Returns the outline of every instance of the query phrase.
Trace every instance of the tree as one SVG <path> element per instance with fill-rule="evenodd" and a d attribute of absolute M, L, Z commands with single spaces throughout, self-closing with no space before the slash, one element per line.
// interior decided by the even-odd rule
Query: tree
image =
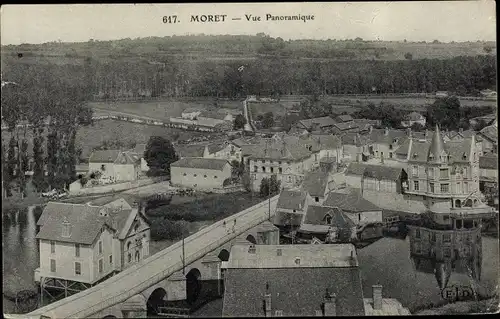
<path fill-rule="evenodd" d="M 275 123 L 274 118 L 274 116 L 272 112 L 268 112 L 266 113 L 265 113 L 262 120 L 262 124 L 264 128 L 269 128 L 273 127 Z"/>
<path fill-rule="evenodd" d="M 420 132 L 424 130 L 425 130 L 425 126 L 424 126 L 419 123 L 416 122 L 412 124 L 410 128 L 411 128 L 411 130 L 416 132 Z"/>
<path fill-rule="evenodd" d="M 270 179 L 266 178 L 263 178 L 260 185 L 260 196 L 263 197 L 271 196 L 275 195 L 279 193 L 281 187 L 281 183 L 277 179 L 276 175 L 274 174 L 273 174 Z"/>
<path fill-rule="evenodd" d="M 408 52 L 407 52 L 404 56 L 406 60 L 412 60 L 412 54 Z"/>
<path fill-rule="evenodd" d="M 488 54 L 492 52 L 493 48 L 491 46 L 487 45 L 483 47 L 484 52 L 488 53 Z"/>
<path fill-rule="evenodd" d="M 241 114 L 237 114 L 235 118 L 233 124 L 234 130 L 236 130 L 243 129 L 245 124 L 247 123 L 246 118 Z"/>
<path fill-rule="evenodd" d="M 150 168 L 149 174 L 154 175 L 170 175 L 170 164 L 178 160 L 178 157 L 172 144 L 169 140 L 159 136 L 151 136 L 147 144 L 146 149 L 144 154 L 144 158 Z"/>
<path fill-rule="evenodd" d="M 428 125 L 432 127 L 437 124 L 438 124 L 440 128 L 445 129 L 453 130 L 457 129 L 460 123 L 461 115 L 460 106 L 460 102 L 457 97 L 452 96 L 452 97 L 439 98 L 431 105 L 427 106 L 427 121 Z"/>

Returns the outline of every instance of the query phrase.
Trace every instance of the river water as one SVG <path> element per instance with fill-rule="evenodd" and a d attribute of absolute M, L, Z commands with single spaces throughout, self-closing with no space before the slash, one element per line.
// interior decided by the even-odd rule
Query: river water
<path fill-rule="evenodd" d="M 358 251 L 364 293 L 365 297 L 371 297 L 371 286 L 375 284 L 382 284 L 384 297 L 396 298 L 412 310 L 424 307 L 432 303 L 436 304 L 442 301 L 437 283 L 433 274 L 421 273 L 414 270 L 409 255 L 409 238 L 403 239 L 384 238 Z M 3 212 L 3 235 L 2 239 L 3 267 L 3 291 L 12 294 L 25 289 L 36 289 L 33 278 L 33 274 L 39 263 L 39 255 L 35 238 L 36 234 L 36 218 L 34 209 L 31 207 L 25 211 L 15 212 Z M 493 291 L 498 282 L 499 251 L 498 239 L 485 237 L 482 241 L 482 275 L 479 284 L 480 289 L 486 292 Z M 468 278 L 462 274 L 452 273 L 448 285 L 459 284 L 469 284 Z M 170 245 L 171 241 L 151 242 L 151 253 L 154 253 Z M 8 306 L 4 299 L 4 312 L 9 311 Z"/>

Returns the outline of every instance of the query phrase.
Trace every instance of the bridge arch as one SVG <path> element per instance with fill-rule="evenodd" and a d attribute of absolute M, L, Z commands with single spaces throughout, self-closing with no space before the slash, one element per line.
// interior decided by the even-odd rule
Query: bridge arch
<path fill-rule="evenodd" d="M 102 318 L 104 319 L 109 319 L 118 318 L 116 316 L 112 315 L 107 315 Z"/>
<path fill-rule="evenodd" d="M 186 296 L 187 302 L 191 304 L 195 302 L 198 298 L 201 290 L 201 274 L 200 270 L 196 268 L 192 268 L 186 275 Z"/>
<path fill-rule="evenodd" d="M 257 244 L 257 242 L 255 238 L 252 234 L 249 234 L 246 238 L 246 240 L 253 244 Z"/>
<path fill-rule="evenodd" d="M 147 313 L 150 314 L 157 314 L 158 312 L 158 307 L 163 305 L 165 301 L 167 293 L 164 288 L 159 287 L 155 289 L 148 298 L 147 301 Z"/>
<path fill-rule="evenodd" d="M 226 249 L 222 249 L 219 253 L 218 258 L 222 261 L 228 261 L 229 259 L 230 254 L 228 250 Z"/>

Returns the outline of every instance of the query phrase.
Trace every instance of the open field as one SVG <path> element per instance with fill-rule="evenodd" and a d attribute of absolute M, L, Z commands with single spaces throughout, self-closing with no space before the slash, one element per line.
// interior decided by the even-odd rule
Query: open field
<path fill-rule="evenodd" d="M 432 104 L 435 102 L 435 98 L 419 97 L 388 97 L 366 96 L 353 97 L 339 96 L 328 96 L 323 98 L 330 102 L 355 105 L 365 105 L 369 103 L 373 103 L 377 105 L 382 102 L 388 104 L 401 107 L 404 106 L 424 107 Z M 460 99 L 461 106 L 468 107 L 489 106 L 496 107 L 496 101 L 486 100 L 472 100 Z"/>
<path fill-rule="evenodd" d="M 284 106 L 280 103 L 255 103 L 249 102 L 248 105 L 249 110 L 252 114 L 252 119 L 256 119 L 259 114 L 264 115 L 265 113 L 272 112 L 276 118 L 278 116 L 283 116 L 286 114 L 286 110 Z"/>

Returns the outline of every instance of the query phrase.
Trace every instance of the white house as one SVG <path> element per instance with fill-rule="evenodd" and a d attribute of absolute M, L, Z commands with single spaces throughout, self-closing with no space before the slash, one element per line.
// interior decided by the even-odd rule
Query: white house
<path fill-rule="evenodd" d="M 101 281 L 135 263 L 149 256 L 150 227 L 145 217 L 136 207 L 132 207 L 121 198 L 105 205 L 99 206 L 92 206 L 88 204 L 74 204 L 54 202 L 48 202 L 37 223 L 39 231 L 36 237 L 39 243 L 40 261 L 40 267 L 35 270 L 35 282 L 51 278 L 92 285 Z"/>
<path fill-rule="evenodd" d="M 107 180 L 110 182 L 131 181 L 139 179 L 140 169 L 140 159 L 137 154 L 128 151 L 112 150 L 100 150 L 96 151 L 93 151 L 89 159 L 89 173 L 97 172 L 101 172 L 101 180 Z"/>
<path fill-rule="evenodd" d="M 187 108 L 182 112 L 181 116 L 183 119 L 196 120 L 199 115 L 203 112 L 203 110 L 196 108 Z"/>
<path fill-rule="evenodd" d="M 417 112 L 411 112 L 404 117 L 404 119 L 401 123 L 402 126 L 405 127 L 410 127 L 414 124 L 416 123 L 421 125 L 425 127 L 426 123 L 426 117 L 421 114 Z"/>
<path fill-rule="evenodd" d="M 232 168 L 229 162 L 223 159 L 205 158 L 181 158 L 181 159 L 171 164 L 171 181 L 172 185 L 176 186 L 192 188 L 196 189 L 209 190 L 217 188 L 223 188 L 227 182 L 231 177 L 231 172 Z"/>

